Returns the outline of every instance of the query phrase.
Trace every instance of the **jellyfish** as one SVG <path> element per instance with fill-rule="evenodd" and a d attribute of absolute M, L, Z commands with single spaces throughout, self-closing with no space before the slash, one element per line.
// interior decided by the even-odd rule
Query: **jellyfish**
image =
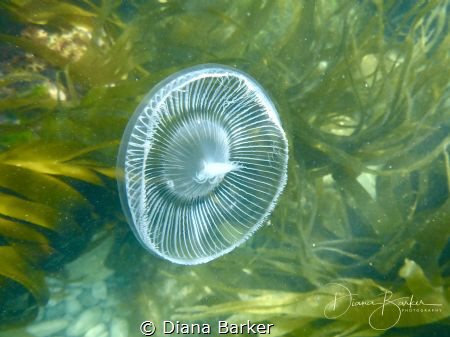
<path fill-rule="evenodd" d="M 136 237 L 146 249 L 174 263 L 192 265 L 209 262 L 229 252 L 247 240 L 256 230 L 262 226 L 275 206 L 287 180 L 288 144 L 275 106 L 263 88 L 248 74 L 227 66 L 212 64 L 206 64 L 185 69 L 168 77 L 154 87 L 144 98 L 129 121 L 121 142 L 118 159 L 118 167 L 122 173 L 119 182 L 119 193 L 124 213 Z"/>

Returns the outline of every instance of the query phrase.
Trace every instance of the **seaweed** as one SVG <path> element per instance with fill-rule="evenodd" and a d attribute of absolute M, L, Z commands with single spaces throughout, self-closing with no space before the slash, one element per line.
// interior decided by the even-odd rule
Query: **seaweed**
<path fill-rule="evenodd" d="M 2 323 L 16 323 L 29 319 L 37 313 L 35 304 L 42 305 L 48 300 L 44 278 L 44 270 L 50 271 L 73 258 L 83 249 L 83 237 L 88 237 L 95 227 L 95 214 L 93 205 L 72 184 L 58 177 L 70 178 L 98 185 L 105 185 L 99 175 L 111 175 L 115 172 L 94 162 L 81 162 L 79 158 L 84 154 L 112 144 L 101 144 L 95 147 L 81 147 L 77 144 L 35 142 L 16 147 L 0 154 L 0 232 L 2 240 L 0 258 L 2 283 L 1 293 L 8 296 L 2 300 Z M 23 303 L 17 304 L 17 293 L 24 293 Z M 20 315 L 21 309 L 26 312 Z"/>
<path fill-rule="evenodd" d="M 114 223 L 121 234 L 127 232 L 124 218 L 104 201 L 91 197 L 99 190 L 117 205 L 117 196 L 113 182 L 116 148 L 127 120 L 145 93 L 164 76 L 191 65 L 203 63 L 223 63 L 245 70 L 261 82 L 276 102 L 289 138 L 290 154 L 288 185 L 269 223 L 243 247 L 209 265 L 181 268 L 139 253 L 142 273 L 132 282 L 136 304 L 136 319 L 199 321 L 216 322 L 219 317 L 233 323 L 266 322 L 275 324 L 274 336 L 422 336 L 448 329 L 449 305 L 450 166 L 449 159 L 450 129 L 450 37 L 448 23 L 449 1 L 428 0 L 406 5 L 393 0 L 358 1 L 219 1 L 103 1 L 11 0 L 0 2 L 0 14 L 16 24 L 0 35 L 0 49 L 7 51 L 0 63 L 0 260 L 0 294 L 29 294 L 30 299 L 3 321 L 19 323 L 32 318 L 37 304 L 46 303 L 44 273 L 77 257 L 86 247 L 66 238 L 91 238 L 97 231 Z M 331 315 L 331 303 L 344 287 L 360 299 L 381 303 L 388 293 L 398 298 L 415 298 L 440 307 L 435 312 L 402 312 L 401 317 L 393 304 L 383 317 L 370 316 L 376 308 L 366 303 L 353 307 L 338 317 Z M 136 254 L 137 244 L 127 234 L 113 251 L 117 256 L 114 268 L 133 277 L 128 264 L 130 252 Z M 336 313 L 347 305 L 343 302 L 333 307 Z"/>

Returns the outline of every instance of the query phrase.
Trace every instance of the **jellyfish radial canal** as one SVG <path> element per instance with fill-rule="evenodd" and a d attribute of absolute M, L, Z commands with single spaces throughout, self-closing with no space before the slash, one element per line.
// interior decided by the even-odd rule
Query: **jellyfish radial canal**
<path fill-rule="evenodd" d="M 160 159 L 164 168 L 163 172 L 169 189 L 180 198 L 187 199 L 191 199 L 208 195 L 216 186 L 218 186 L 226 174 L 234 170 L 238 169 L 239 165 L 229 161 L 229 156 L 230 152 L 227 133 L 219 124 L 208 120 L 197 119 L 197 120 L 185 122 L 180 126 L 176 128 L 172 134 L 167 137 L 164 151 L 165 155 Z"/>

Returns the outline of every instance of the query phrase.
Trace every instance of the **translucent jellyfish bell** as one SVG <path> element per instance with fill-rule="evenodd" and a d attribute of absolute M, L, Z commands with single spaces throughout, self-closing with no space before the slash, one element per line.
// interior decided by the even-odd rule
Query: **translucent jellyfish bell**
<path fill-rule="evenodd" d="M 119 183 L 121 201 L 129 222 L 135 234 L 147 249 L 175 263 L 192 265 L 208 262 L 230 251 L 248 239 L 264 222 L 274 207 L 286 183 L 288 154 L 286 137 L 281 125 L 278 114 L 271 100 L 258 83 L 248 75 L 231 67 L 211 64 L 190 68 L 177 73 L 160 82 L 143 100 L 129 122 L 123 137 L 119 154 L 118 166 L 123 169 L 124 177 Z"/>

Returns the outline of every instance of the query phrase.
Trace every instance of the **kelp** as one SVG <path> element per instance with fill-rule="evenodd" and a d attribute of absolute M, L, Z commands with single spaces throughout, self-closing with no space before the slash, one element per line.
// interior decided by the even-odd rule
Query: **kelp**
<path fill-rule="evenodd" d="M 117 141 L 88 146 L 73 141 L 59 140 L 56 133 L 51 133 L 48 125 L 63 108 L 63 100 L 68 105 L 62 83 L 24 67 L 13 71 L 0 79 L 0 91 L 10 94 L 3 96 L 0 105 L 0 116 L 5 117 L 0 124 L 1 135 L 0 170 L 0 265 L 2 304 L 1 326 L 20 323 L 32 319 L 37 313 L 37 305 L 44 305 L 47 300 L 47 292 L 44 280 L 45 272 L 56 270 L 67 261 L 73 259 L 82 251 L 86 241 L 99 226 L 96 213 L 92 202 L 84 192 L 88 191 L 79 182 L 105 187 L 105 177 L 114 177 L 114 168 L 91 158 L 91 154 L 99 150 L 117 146 Z M 18 46 L 29 48 L 36 44 L 18 43 Z M 7 37 L 6 41 L 14 41 Z M 52 57 L 53 53 L 45 56 Z"/>
<path fill-rule="evenodd" d="M 95 214 L 109 206 L 89 199 L 89 190 L 99 187 L 114 198 L 116 188 L 106 176 L 112 177 L 118 142 L 128 119 L 144 94 L 162 78 L 187 66 L 203 63 L 221 63 L 238 67 L 258 79 L 276 102 L 290 142 L 289 183 L 269 223 L 244 245 L 228 255 L 205 266 L 179 268 L 137 252 L 137 243 L 127 236 L 114 247 L 114 266 L 124 275 L 130 275 L 130 256 L 140 255 L 142 265 L 137 280 L 133 279 L 136 308 L 136 325 L 150 317 L 155 323 L 167 319 L 216 324 L 218 318 L 239 324 L 250 321 L 274 323 L 276 336 L 421 336 L 448 330 L 449 305 L 450 167 L 449 159 L 450 129 L 450 38 L 448 22 L 449 1 L 433 0 L 408 4 L 392 0 L 354 1 L 243 0 L 239 1 L 169 1 L 9 0 L 0 3 L 0 7 L 18 24 L 17 32 L 0 33 L 0 40 L 20 54 L 32 54 L 0 78 L 0 160 L 0 241 L 12 260 L 17 252 L 23 260 L 21 267 L 5 276 L 42 304 L 45 300 L 42 270 L 55 259 L 62 263 L 78 254 L 62 244 L 69 237 L 91 237 L 85 220 L 95 218 L 101 228 L 109 219 L 97 219 Z M 396 298 L 413 296 L 424 303 L 440 305 L 440 312 L 402 312 L 399 322 L 395 305 L 383 318 L 370 316 L 377 307 L 368 303 L 357 305 L 338 317 L 330 315 L 342 309 L 337 305 L 326 315 L 336 294 L 341 294 L 344 286 L 362 301 L 382 302 L 388 292 Z M 114 220 L 125 226 L 123 216 L 110 212 Z"/>
<path fill-rule="evenodd" d="M 206 266 L 199 266 L 180 273 L 179 269 L 167 267 L 155 277 L 153 267 L 148 276 L 155 285 L 143 285 L 137 296 L 150 293 L 142 304 L 142 319 L 155 316 L 155 321 L 167 319 L 201 323 L 206 321 L 216 327 L 218 319 L 239 324 L 250 320 L 275 324 L 275 336 L 417 336 L 448 329 L 449 308 L 448 304 L 449 190 L 450 179 L 449 162 L 449 51 L 448 2 L 430 1 L 402 9 L 393 1 L 353 2 L 313 1 L 298 2 L 278 1 L 260 6 L 250 2 L 234 7 L 222 3 L 212 10 L 206 2 L 197 3 L 178 16 L 167 20 L 178 35 L 167 34 L 167 54 L 178 36 L 191 49 L 194 59 L 235 64 L 261 80 L 277 102 L 291 145 L 288 185 L 269 224 L 244 247 Z M 370 316 L 377 307 L 369 303 L 357 305 L 344 315 L 328 319 L 324 312 L 340 288 L 330 288 L 329 283 L 343 284 L 362 301 L 382 303 L 386 292 L 397 298 L 414 298 L 428 304 L 435 304 L 436 311 L 432 312 L 407 310 L 396 323 L 398 307 L 381 317 Z M 193 18 L 200 18 L 202 30 L 194 28 Z M 161 295 L 157 294 L 159 287 L 168 280 Z M 154 303 L 165 303 L 165 308 L 154 308 Z M 221 34 L 224 44 L 214 37 Z M 280 16 L 286 20 L 277 25 Z M 399 308 L 409 307 L 403 301 Z"/>
<path fill-rule="evenodd" d="M 36 304 L 43 305 L 48 298 L 44 278 L 44 270 L 50 271 L 63 263 L 72 259 L 84 248 L 83 237 L 88 238 L 93 231 L 95 222 L 94 206 L 75 187 L 62 177 L 70 178 L 92 184 L 104 185 L 101 177 L 114 175 L 110 170 L 94 162 L 81 163 L 83 155 L 113 144 L 103 144 L 90 148 L 71 143 L 56 143 L 34 142 L 21 146 L 17 146 L 8 151 L 0 152 L 0 235 L 2 244 L 0 246 L 0 275 L 2 279 L 0 293 L 9 295 L 2 299 L 2 307 L 1 324 L 15 324 L 31 318 L 36 314 Z M 17 289 L 26 296 L 30 297 L 27 301 L 17 304 Z"/>
<path fill-rule="evenodd" d="M 291 292 L 263 289 L 235 289 L 240 300 L 208 306 L 198 306 L 178 309 L 175 315 L 178 319 L 186 318 L 199 320 L 208 316 L 225 316 L 227 322 L 232 323 L 244 322 L 248 319 L 259 321 L 276 322 L 271 335 L 282 336 L 296 331 L 300 331 L 308 336 L 327 336 L 333 333 L 338 335 L 344 331 L 342 335 L 357 336 L 367 335 L 376 336 L 380 333 L 375 330 L 385 330 L 391 327 L 415 326 L 441 320 L 447 317 L 450 307 L 441 287 L 432 286 L 420 267 L 413 261 L 406 259 L 398 274 L 406 281 L 406 285 L 396 291 L 395 297 L 390 297 L 387 301 L 385 296 L 391 296 L 390 290 L 370 279 L 337 279 L 332 283 L 326 284 L 315 290 L 306 292 Z M 434 313 L 432 318 L 426 314 L 419 314 L 412 319 L 406 314 L 402 314 L 401 309 L 408 306 L 401 302 L 410 300 L 412 292 L 418 298 L 429 304 L 436 304 L 435 309 L 439 310 Z M 326 317 L 331 320 L 323 323 L 327 328 L 317 331 L 317 320 L 325 320 Z M 347 292 L 357 296 L 352 305 Z M 363 306 L 361 299 L 372 302 Z M 382 307 L 386 312 L 381 314 Z M 339 318 L 338 322 L 330 321 Z M 279 319 L 282 324 L 277 324 Z"/>
<path fill-rule="evenodd" d="M 90 236 L 106 226 L 111 218 L 95 205 L 110 198 L 105 191 L 115 185 L 112 179 L 115 175 L 114 159 L 109 154 L 115 152 L 118 144 L 117 138 L 94 143 L 67 136 L 77 134 L 82 127 L 81 123 L 71 124 L 70 114 L 84 110 L 86 99 L 80 102 L 79 97 L 83 96 L 89 99 L 72 75 L 79 72 L 79 68 L 69 69 L 74 60 L 81 56 L 77 47 L 83 49 L 88 33 L 84 28 L 64 35 L 60 30 L 71 29 L 82 24 L 92 29 L 96 24 L 93 20 L 98 17 L 96 12 L 91 12 L 72 4 L 55 1 L 34 2 L 30 1 L 6 1 L 0 5 L 25 25 L 21 35 L 1 35 L 0 39 L 32 54 L 16 55 L 16 68 L 2 62 L 3 70 L 7 72 L 0 80 L 0 243 L 0 295 L 2 306 L 0 326 L 16 325 L 30 320 L 36 315 L 38 306 L 45 305 L 48 298 L 44 275 L 59 270 L 65 263 L 74 259 L 88 246 Z M 39 25 L 52 26 L 57 32 L 40 30 Z M 70 47 L 72 52 L 60 53 Z M 114 19 L 107 19 L 112 26 Z M 70 39 L 79 39 L 75 43 Z"/>

